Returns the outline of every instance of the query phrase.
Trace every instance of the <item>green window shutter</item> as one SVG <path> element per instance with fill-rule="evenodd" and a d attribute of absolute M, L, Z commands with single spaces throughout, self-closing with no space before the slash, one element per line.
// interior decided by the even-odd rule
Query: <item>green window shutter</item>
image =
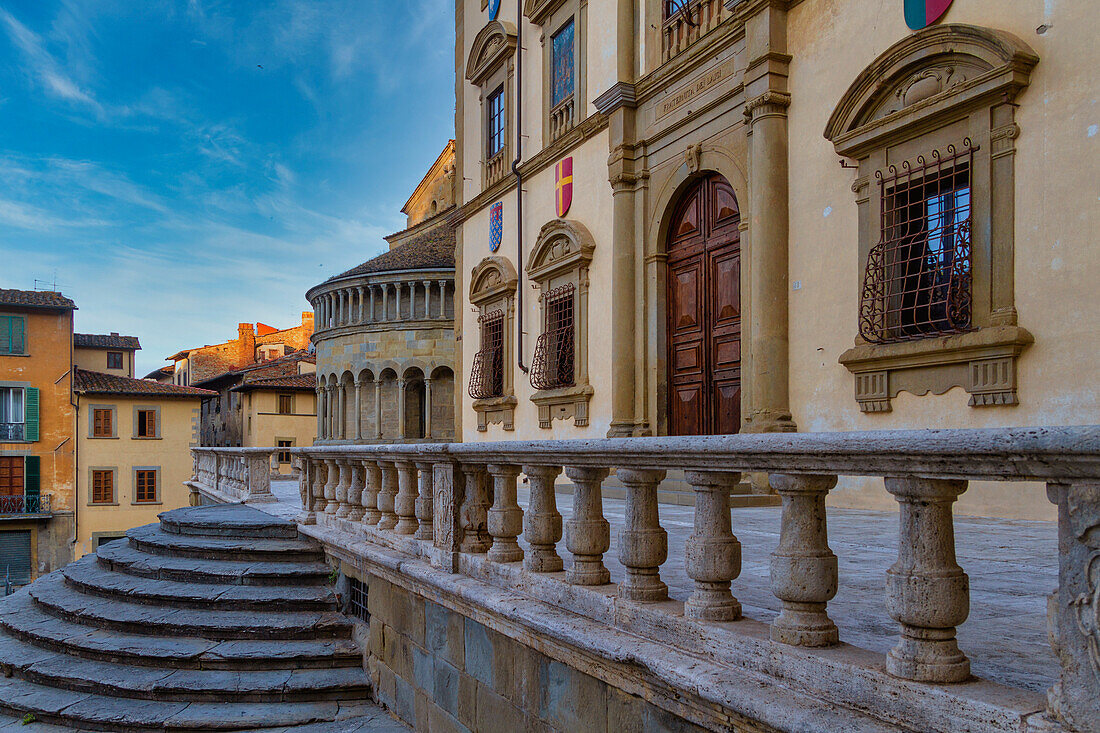
<path fill-rule="evenodd" d="M 25 320 L 21 317 L 13 317 L 10 324 L 11 338 L 11 353 L 16 354 L 21 354 L 25 353 Z"/>
<path fill-rule="evenodd" d="M 12 353 L 11 347 L 12 343 L 12 336 L 13 324 L 15 320 L 13 317 L 6 317 L 0 316 L 0 354 L 5 354 Z"/>
<path fill-rule="evenodd" d="M 25 388 L 25 435 L 24 439 L 29 442 L 37 442 L 39 439 L 39 405 L 40 401 L 38 388 Z"/>
<path fill-rule="evenodd" d="M 24 495 L 29 504 L 32 499 L 37 506 L 37 501 L 40 496 L 41 481 L 40 460 L 40 456 L 27 456 L 25 460 L 25 480 Z"/>

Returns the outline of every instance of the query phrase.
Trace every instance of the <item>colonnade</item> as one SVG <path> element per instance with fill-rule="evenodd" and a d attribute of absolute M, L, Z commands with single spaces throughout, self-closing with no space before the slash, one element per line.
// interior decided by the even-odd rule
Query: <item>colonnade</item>
<path fill-rule="evenodd" d="M 368 370 L 353 378 L 347 372 L 342 379 L 332 375 L 318 379 L 318 440 L 373 442 L 387 439 L 406 440 L 453 439 L 453 400 L 454 374 L 448 367 L 438 367 L 428 377 L 418 368 L 407 369 L 400 377 L 391 369 L 383 370 L 377 379 Z"/>
<path fill-rule="evenodd" d="M 414 280 L 370 283 L 364 282 L 334 289 L 319 295 L 312 301 L 315 311 L 315 323 L 318 330 L 343 326 L 413 320 L 447 319 L 451 317 L 447 305 L 454 292 L 454 280 L 436 279 L 412 279 Z"/>

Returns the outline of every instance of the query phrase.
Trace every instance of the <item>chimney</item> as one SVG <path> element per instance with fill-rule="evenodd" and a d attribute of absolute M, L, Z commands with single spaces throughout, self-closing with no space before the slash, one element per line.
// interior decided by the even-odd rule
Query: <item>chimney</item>
<path fill-rule="evenodd" d="M 255 332 L 253 324 L 249 323 L 239 323 L 237 344 L 238 350 L 238 361 L 239 365 L 249 364 L 255 361 L 256 356 L 255 351 Z"/>
<path fill-rule="evenodd" d="M 314 311 L 302 311 L 301 318 L 302 329 L 304 332 L 305 342 L 308 342 L 309 338 L 314 332 Z"/>

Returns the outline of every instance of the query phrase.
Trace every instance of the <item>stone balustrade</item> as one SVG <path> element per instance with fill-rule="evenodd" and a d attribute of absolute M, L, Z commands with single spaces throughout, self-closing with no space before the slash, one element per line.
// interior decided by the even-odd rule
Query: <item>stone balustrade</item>
<path fill-rule="evenodd" d="M 454 276 L 451 270 L 420 270 L 414 271 L 345 277 L 325 283 L 311 290 L 309 296 L 315 312 L 315 334 L 351 327 L 364 328 L 392 328 L 397 324 L 441 321 L 449 323 L 453 321 Z"/>
<path fill-rule="evenodd" d="M 195 496 L 192 503 L 197 503 L 197 495 L 205 493 L 215 500 L 252 503 L 268 503 L 277 501 L 271 492 L 271 469 L 273 458 L 277 452 L 275 448 L 192 448 L 193 470 L 191 479 L 185 483 Z"/>
<path fill-rule="evenodd" d="M 788 434 L 457 444 L 330 446 L 294 449 L 300 460 L 301 523 L 324 525 L 326 538 L 348 538 L 447 572 L 466 575 L 625 632 L 709 659 L 782 679 L 813 696 L 924 730 L 1006 730 L 1092 731 L 1100 717 L 1100 466 L 1100 427 Z M 1060 583 L 1051 600 L 1051 635 L 1061 667 L 1061 680 L 1050 693 L 1048 711 L 1021 692 L 973 679 L 966 651 L 956 643 L 956 628 L 969 616 L 969 577 L 956 560 L 952 506 L 971 481 L 1043 481 L 1060 514 Z M 896 561 L 884 578 L 887 612 L 900 629 L 896 644 L 885 658 L 845 645 L 827 608 L 838 591 L 838 558 L 828 544 L 826 497 L 840 476 L 877 477 L 900 506 Z M 746 473 L 765 473 L 782 499 L 780 543 L 771 558 L 771 590 L 782 609 L 762 634 L 738 602 L 741 548 L 725 497 Z M 696 493 L 693 531 L 684 546 L 670 547 L 657 510 L 656 489 L 669 469 L 680 469 Z M 626 517 L 616 547 L 627 577 L 612 585 L 604 559 L 610 548 L 610 527 L 603 511 L 601 486 L 611 469 L 626 488 Z M 241 450 L 195 450 L 195 481 L 235 486 Z M 671 558 L 681 562 L 694 587 L 686 601 L 671 600 L 660 573 Z M 571 519 L 563 523 L 553 485 L 563 473 L 573 484 Z M 525 511 L 517 501 L 517 479 L 525 475 L 531 496 Z M 559 553 L 563 534 L 570 564 Z"/>

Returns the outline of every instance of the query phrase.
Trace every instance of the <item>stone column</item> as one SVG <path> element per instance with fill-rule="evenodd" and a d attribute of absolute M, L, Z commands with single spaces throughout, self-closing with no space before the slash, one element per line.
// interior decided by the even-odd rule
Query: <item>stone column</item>
<path fill-rule="evenodd" d="M 356 441 L 362 440 L 362 382 L 360 378 L 356 377 L 354 382 L 355 390 L 355 424 L 354 437 Z"/>
<path fill-rule="evenodd" d="M 339 476 L 339 468 L 336 461 L 332 459 L 326 459 L 327 477 L 327 481 L 324 488 L 324 495 L 326 502 L 324 512 L 329 515 L 335 515 L 339 506 L 336 494 L 336 488 L 338 484 Z"/>
<path fill-rule="evenodd" d="M 422 283 L 424 291 L 424 319 L 428 319 L 431 315 L 430 310 L 431 281 L 425 279 Z"/>
<path fill-rule="evenodd" d="M 406 438 L 405 414 L 405 386 L 406 382 L 404 378 L 399 378 L 396 380 L 397 392 L 397 418 L 398 438 L 402 440 Z"/>
<path fill-rule="evenodd" d="M 969 611 L 969 579 L 956 561 L 951 504 L 967 489 L 967 481 L 912 478 L 885 478 L 885 486 L 900 504 L 898 561 L 886 572 L 886 603 L 888 612 L 901 626 L 901 641 L 887 654 L 886 671 L 895 676 L 915 681 L 942 683 L 963 681 L 970 677 L 970 662 L 957 646 L 956 627 L 967 618 Z"/>
<path fill-rule="evenodd" d="M 389 320 L 388 307 L 388 300 L 389 284 L 385 283 L 381 285 L 382 291 L 382 310 L 381 321 L 385 322 Z"/>
<path fill-rule="evenodd" d="M 376 376 L 374 383 L 374 394 L 375 426 L 375 434 L 374 439 L 381 440 L 383 435 L 381 405 L 381 393 L 382 383 L 381 379 Z"/>
<path fill-rule="evenodd" d="M 516 480 L 520 472 L 519 466 L 492 464 L 487 467 L 494 484 L 494 503 L 487 516 L 487 524 L 492 543 L 487 556 L 490 561 L 505 563 L 522 561 L 524 554 L 517 541 L 523 526 L 523 512 L 518 505 Z"/>
<path fill-rule="evenodd" d="M 348 494 L 351 483 L 351 467 L 347 459 L 341 459 L 336 462 L 338 466 L 339 476 L 336 488 L 336 498 L 338 505 L 335 516 L 339 518 L 346 518 L 350 513 L 351 508 L 348 502 Z"/>
<path fill-rule="evenodd" d="M 395 532 L 403 535 L 414 534 L 418 527 L 416 516 L 416 505 L 418 485 L 416 464 L 408 461 L 400 461 L 395 464 L 398 471 L 398 492 L 395 497 L 394 504 L 398 521 L 394 528 Z"/>
<path fill-rule="evenodd" d="M 425 377 L 423 381 L 425 389 L 424 403 L 423 408 L 425 412 L 424 418 L 425 428 L 425 439 L 432 439 L 432 428 L 431 417 L 432 413 L 431 400 L 431 387 L 432 379 Z"/>
<path fill-rule="evenodd" d="M 534 572 L 557 572 L 563 570 L 563 561 L 556 551 L 556 543 L 561 540 L 563 527 L 562 518 L 556 507 L 555 480 L 562 469 L 555 466 L 545 466 L 523 465 L 523 471 L 529 479 L 530 491 L 530 501 L 528 510 L 523 517 L 523 535 L 531 547 L 524 560 L 524 568 Z"/>
<path fill-rule="evenodd" d="M 378 498 L 382 485 L 382 473 L 376 461 L 366 461 L 363 466 L 364 474 L 363 506 L 364 512 L 362 521 L 364 525 L 376 525 L 382 517 L 379 508 Z"/>
<path fill-rule="evenodd" d="M 339 399 L 338 403 L 339 407 L 339 436 L 341 440 L 347 440 L 347 392 L 345 383 L 341 380 L 338 385 L 339 395 Z"/>
<path fill-rule="evenodd" d="M 394 462 L 383 461 L 379 463 L 382 476 L 381 488 L 377 498 L 377 505 L 381 515 L 377 527 L 384 530 L 394 529 L 398 522 L 398 518 L 395 512 L 395 499 L 399 489 L 398 482 L 398 470 Z"/>
<path fill-rule="evenodd" d="M 626 501 L 625 524 L 619 535 L 619 549 L 620 561 L 626 569 L 626 576 L 618 591 L 619 597 L 636 601 L 662 601 L 668 598 L 667 585 L 659 578 L 659 569 L 668 557 L 667 533 L 659 524 L 657 489 L 667 473 L 663 470 L 651 470 L 618 468 L 616 475 L 626 488 Z"/>
<path fill-rule="evenodd" d="M 439 287 L 439 307 L 438 318 L 445 318 L 446 281 L 438 281 Z"/>
<path fill-rule="evenodd" d="M 348 491 L 348 502 L 350 509 L 347 519 L 352 522 L 358 522 L 362 520 L 364 516 L 364 508 L 362 503 L 365 486 L 364 479 L 364 466 L 360 461 L 356 460 L 350 461 L 351 481 Z"/>
<path fill-rule="evenodd" d="M 1059 585 L 1048 601 L 1048 619 L 1051 641 L 1060 664 L 1060 677 L 1048 694 L 1048 709 L 1051 716 L 1080 731 L 1094 730 L 1100 718 L 1100 480 L 1080 480 L 1072 482 L 1047 484 L 1048 499 L 1058 506 L 1058 537 Z"/>
<path fill-rule="evenodd" d="M 565 525 L 566 547 L 573 556 L 573 564 L 566 573 L 567 582 L 578 585 L 601 585 L 609 582 L 609 573 L 603 562 L 603 555 L 610 547 L 610 535 L 609 522 L 603 517 L 601 486 L 603 480 L 610 472 L 605 468 L 577 467 L 566 467 L 565 474 L 574 482 L 573 505 L 573 516 Z"/>
<path fill-rule="evenodd" d="M 370 315 L 369 322 L 375 322 L 375 295 L 376 287 L 373 285 L 368 286 L 369 291 L 370 311 Z"/>
<path fill-rule="evenodd" d="M 481 466 L 473 464 L 462 464 L 462 470 L 465 476 L 463 500 L 459 511 L 461 527 L 463 535 L 460 547 L 461 551 L 467 553 L 484 553 L 489 549 L 490 539 L 487 529 L 487 510 L 488 506 L 486 484 L 487 475 Z"/>
<path fill-rule="evenodd" d="M 395 320 L 401 321 L 403 317 L 402 312 L 402 299 L 403 283 L 399 282 L 394 284 L 395 290 Z"/>
<path fill-rule="evenodd" d="M 694 591 L 685 604 L 685 616 L 692 619 L 712 621 L 732 621 L 741 618 L 741 604 L 730 594 L 731 581 L 739 575 L 741 567 L 741 545 L 732 532 L 729 502 L 730 490 L 740 482 L 740 473 L 733 472 L 687 471 L 684 476 L 695 492 L 694 531 L 686 542 L 685 569 L 694 582 Z"/>
<path fill-rule="evenodd" d="M 835 645 L 839 640 L 837 627 L 826 613 L 827 603 L 836 595 L 838 582 L 838 561 L 828 545 L 825 502 L 828 491 L 837 484 L 837 476 L 771 474 L 770 485 L 782 496 L 781 542 L 771 558 L 771 585 L 773 594 L 783 602 L 780 614 L 771 624 L 771 638 L 776 641 L 797 646 L 816 647 Z"/>
<path fill-rule="evenodd" d="M 416 467 L 419 472 L 418 496 L 415 502 L 415 510 L 418 528 L 414 536 L 419 540 L 434 541 L 434 465 L 429 462 L 417 462 Z"/>
<path fill-rule="evenodd" d="M 358 323 L 361 323 L 365 322 L 364 307 L 365 302 L 364 299 L 364 287 L 357 287 L 358 309 Z"/>
<path fill-rule="evenodd" d="M 316 433 L 318 439 L 324 439 L 323 422 L 323 398 L 322 388 L 318 385 L 315 389 L 315 409 L 317 420 L 317 426 Z"/>

